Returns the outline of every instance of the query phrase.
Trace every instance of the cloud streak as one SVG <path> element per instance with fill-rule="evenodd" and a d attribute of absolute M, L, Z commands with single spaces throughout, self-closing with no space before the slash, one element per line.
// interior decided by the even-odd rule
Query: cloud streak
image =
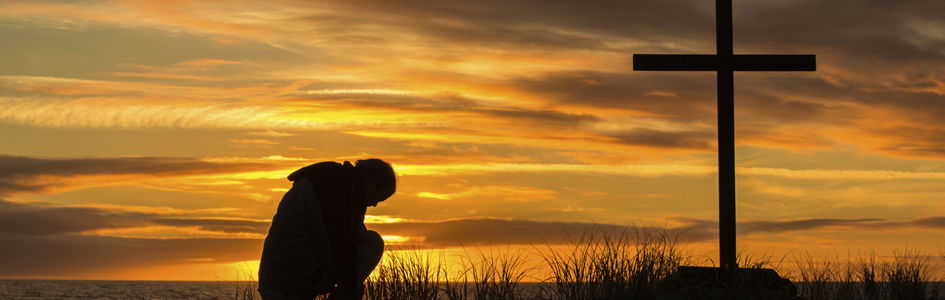
<path fill-rule="evenodd" d="M 21 236 L 50 236 L 74 234 L 93 234 L 97 231 L 106 230 L 143 228 L 153 226 L 166 226 L 182 228 L 195 228 L 200 231 L 228 234 L 239 234 L 243 233 L 264 234 L 268 231 L 270 222 L 243 218 L 203 217 L 192 217 L 188 211 L 164 212 L 90 206 L 53 206 L 46 204 L 38 204 L 20 203 L 0 200 L 0 235 Z M 170 236 L 174 238 L 180 238 L 180 236 Z"/>
<path fill-rule="evenodd" d="M 670 218 L 674 226 L 667 227 L 605 224 L 595 223 L 537 221 L 489 218 L 470 218 L 433 221 L 403 220 L 370 223 L 368 227 L 384 234 L 408 237 L 432 247 L 467 245 L 565 243 L 582 234 L 596 230 L 613 233 L 628 230 L 666 230 L 688 241 L 705 241 L 711 239 L 717 231 L 717 224 L 714 220 L 685 218 Z M 268 231 L 269 220 L 261 220 L 231 218 L 189 217 L 178 214 L 155 213 L 91 207 L 58 207 L 0 201 L 0 236 L 68 236 L 104 229 L 136 228 L 157 225 L 186 228 L 192 227 L 205 231 L 229 234 L 255 233 L 264 234 Z M 748 220 L 739 222 L 739 234 L 749 234 L 828 230 L 858 230 L 945 229 L 945 216 L 931 216 L 902 220 L 892 220 L 877 218 L 848 219 L 820 218 L 777 220 Z"/>
<path fill-rule="evenodd" d="M 8 99 L 0 98 L 0 118 L 15 123 L 40 127 L 65 128 L 239 128 L 255 129 L 260 128 L 319 129 L 333 128 L 338 126 L 329 122 L 321 122 L 314 120 L 286 120 L 277 117 L 287 112 L 273 107 L 217 104 L 198 105 L 179 103 L 155 104 L 137 104 L 125 102 L 109 101 L 47 101 Z"/>
<path fill-rule="evenodd" d="M 97 184 L 106 184 L 125 181 L 145 177 L 166 177 L 215 174 L 265 170 L 279 168 L 276 164 L 264 162 L 214 162 L 191 158 L 129 157 L 103 158 L 39 158 L 19 156 L 0 155 L 0 195 L 25 192 L 40 192 L 72 185 L 94 185 L 94 182 L 83 181 L 83 179 L 102 177 L 111 178 Z"/>
<path fill-rule="evenodd" d="M 481 164 L 450 164 L 420 165 L 402 164 L 397 167 L 399 173 L 406 175 L 456 175 L 465 174 L 551 172 L 574 173 L 587 173 L 649 177 L 674 176 L 702 176 L 715 174 L 717 170 L 715 166 L 690 164 L 686 165 L 666 164 L 655 165 L 639 164 L 606 165 L 592 164 L 549 164 L 527 163 L 483 163 Z M 737 175 L 775 177 L 788 179 L 809 180 L 875 181 L 882 180 L 945 180 L 945 172 L 933 172 L 890 170 L 810 169 L 798 169 L 755 167 L 736 167 Z"/>
<path fill-rule="evenodd" d="M 344 106 L 388 109 L 409 112 L 444 113 L 466 113 L 513 121 L 523 121 L 538 125 L 546 125 L 564 127 L 574 127 L 582 123 L 600 121 L 598 117 L 588 114 L 578 114 L 546 109 L 536 109 L 512 107 L 500 107 L 481 104 L 481 100 L 457 95 L 443 94 L 427 94 L 401 90 L 373 90 L 355 89 L 335 90 L 316 90 L 300 91 L 299 96 L 313 101 L 333 103 Z"/>
<path fill-rule="evenodd" d="M 0 264 L 5 265 L 0 271 L 0 276 L 7 277 L 47 276 L 54 274 L 61 276 L 80 274 L 89 274 L 100 271 L 127 269 L 138 267 L 192 263 L 198 260 L 204 263 L 228 263 L 247 260 L 258 259 L 263 242 L 258 239 L 148 239 L 89 236 L 57 236 L 53 237 L 13 236 L 0 235 Z"/>
<path fill-rule="evenodd" d="M 787 220 L 751 220 L 738 222 L 738 234 L 749 235 L 791 232 L 837 230 L 852 231 L 901 230 L 920 230 L 924 229 L 945 230 L 945 216 L 932 216 L 901 220 L 893 220 L 878 218 L 845 219 L 831 218 L 811 218 Z M 717 223 L 713 220 L 682 218 L 673 219 L 689 227 L 712 227 L 717 231 Z"/>
<path fill-rule="evenodd" d="M 57 207 L 0 201 L 0 261 L 5 267 L 0 272 L 0 276 L 37 276 L 47 274 L 73 274 L 143 266 L 200 262 L 226 263 L 257 258 L 262 245 L 262 239 L 240 237 L 244 233 L 264 234 L 270 223 L 265 220 L 197 217 L 89 207 Z M 368 227 L 385 235 L 402 237 L 396 244 L 425 248 L 508 245 L 568 244 L 576 241 L 586 234 L 649 234 L 662 233 L 686 242 L 713 242 L 717 235 L 717 223 L 712 219 L 668 218 L 670 225 L 656 226 L 603 224 L 599 223 L 540 221 L 488 218 L 470 218 L 427 221 L 393 219 L 389 222 L 369 223 Z M 824 231 L 929 230 L 945 230 L 945 216 L 932 216 L 902 220 L 893 220 L 874 218 L 849 219 L 821 218 L 778 220 L 750 220 L 739 222 L 739 234 L 747 236 L 778 233 Z M 155 225 L 196 229 L 234 235 L 228 238 L 191 238 L 187 237 L 153 238 L 112 237 L 88 234 L 97 230 L 137 228 Z M 70 255 L 63 256 L 60 249 L 70 249 Z"/>
<path fill-rule="evenodd" d="M 644 227 L 592 223 L 570 222 L 550 222 L 483 218 L 485 219 L 462 219 L 426 222 L 403 222 L 370 224 L 369 228 L 385 235 L 394 235 L 406 237 L 411 241 L 419 240 L 419 246 L 434 247 L 479 246 L 520 244 L 564 244 L 576 242 L 583 234 L 627 234 L 637 231 L 653 233 L 664 230 L 673 236 L 677 236 L 683 241 L 691 242 L 709 240 L 713 237 L 709 231 L 694 227 L 678 227 L 674 228 Z"/>
<path fill-rule="evenodd" d="M 108 229 L 138 227 L 149 225 L 148 219 L 154 216 L 150 214 L 138 212 L 119 211 L 85 207 L 41 207 L 0 200 L 0 235 L 15 235 L 40 236 L 82 232 L 100 229 Z"/>

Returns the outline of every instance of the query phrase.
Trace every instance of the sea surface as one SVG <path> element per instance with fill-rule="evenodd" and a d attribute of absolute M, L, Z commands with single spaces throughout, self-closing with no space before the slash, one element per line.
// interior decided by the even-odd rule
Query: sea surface
<path fill-rule="evenodd" d="M 255 297 L 255 282 L 169 281 L 112 281 L 76 280 L 0 280 L 0 299 L 137 299 L 244 299 L 239 293 L 249 292 Z"/>
<path fill-rule="evenodd" d="M 0 280 L 0 300 L 41 299 L 217 299 L 240 300 L 259 299 L 256 289 L 256 282 L 241 281 L 233 282 L 221 281 L 217 282 L 209 281 L 147 281 L 73 280 Z M 524 291 L 538 288 L 542 283 L 520 283 L 519 287 Z M 471 293 L 467 298 L 471 299 Z"/>
<path fill-rule="evenodd" d="M 84 280 L 0 280 L 0 300 L 39 299 L 234 299 L 238 300 L 259 299 L 255 282 L 197 281 L 106 281 Z M 945 282 L 932 282 L 931 286 L 936 293 L 930 299 L 945 299 Z M 519 288 L 523 291 L 529 291 L 534 292 L 548 285 L 543 283 L 520 283 Z M 466 297 L 471 299 L 472 294 Z"/>

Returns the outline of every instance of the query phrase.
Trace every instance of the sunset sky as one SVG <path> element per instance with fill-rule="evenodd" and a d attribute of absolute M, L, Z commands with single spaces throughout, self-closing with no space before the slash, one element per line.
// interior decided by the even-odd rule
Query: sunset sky
<path fill-rule="evenodd" d="M 212 280 L 232 277 L 234 267 L 255 268 L 269 222 L 283 193 L 292 185 L 284 176 L 309 163 L 377 157 L 392 162 L 400 178 L 397 195 L 368 212 L 369 226 L 393 243 L 433 249 L 554 243 L 593 224 L 665 228 L 682 234 L 701 255 L 717 257 L 717 206 L 715 76 L 712 72 L 632 72 L 633 53 L 715 53 L 713 0 L 580 1 L 398 1 L 376 0 L 312 1 L 127 1 L 0 1 L 0 258 L 0 278 Z M 945 247 L 945 2 L 938 0 L 734 0 L 735 53 L 817 54 L 817 72 L 735 73 L 739 248 L 747 254 L 838 256 L 912 248 L 940 258 Z"/>

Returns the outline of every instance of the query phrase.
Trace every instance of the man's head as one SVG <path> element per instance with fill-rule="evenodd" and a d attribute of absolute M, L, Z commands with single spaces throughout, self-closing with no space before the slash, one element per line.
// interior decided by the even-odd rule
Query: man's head
<path fill-rule="evenodd" d="M 395 193 L 396 189 L 396 175 L 390 164 L 380 159 L 372 158 L 370 159 L 358 160 L 355 164 L 355 168 L 358 180 L 358 184 L 364 195 L 364 201 L 366 206 L 376 206 L 378 202 L 384 201 Z"/>

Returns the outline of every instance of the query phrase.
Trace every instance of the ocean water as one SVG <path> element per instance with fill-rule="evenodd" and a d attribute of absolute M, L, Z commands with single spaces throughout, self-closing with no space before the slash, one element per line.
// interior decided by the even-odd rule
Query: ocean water
<path fill-rule="evenodd" d="M 0 280 L 0 300 L 41 299 L 231 299 L 241 300 L 258 299 L 255 282 L 221 282 L 199 281 L 107 281 L 85 280 Z M 519 283 L 519 289 L 523 291 L 535 290 L 544 284 L 536 283 Z M 252 298 L 244 298 L 242 293 L 251 292 Z M 470 294 L 467 298 L 472 299 L 470 286 Z"/>
<path fill-rule="evenodd" d="M 83 280 L 0 280 L 0 299 L 136 299 L 243 299 L 237 297 L 238 293 L 248 291 L 255 293 L 255 282 L 220 282 L 198 281 L 105 281 Z"/>
<path fill-rule="evenodd" d="M 255 291 L 255 282 L 220 282 L 198 281 L 104 281 L 82 280 L 0 280 L 0 300 L 39 299 L 235 299 L 239 300 L 254 299 L 259 299 Z M 945 282 L 931 282 L 930 299 L 945 299 Z M 520 283 L 518 289 L 522 292 L 536 292 L 544 288 L 550 288 L 547 283 Z M 249 296 L 254 298 L 243 298 L 244 292 L 250 292 Z M 471 299 L 472 295 L 466 297 Z"/>

